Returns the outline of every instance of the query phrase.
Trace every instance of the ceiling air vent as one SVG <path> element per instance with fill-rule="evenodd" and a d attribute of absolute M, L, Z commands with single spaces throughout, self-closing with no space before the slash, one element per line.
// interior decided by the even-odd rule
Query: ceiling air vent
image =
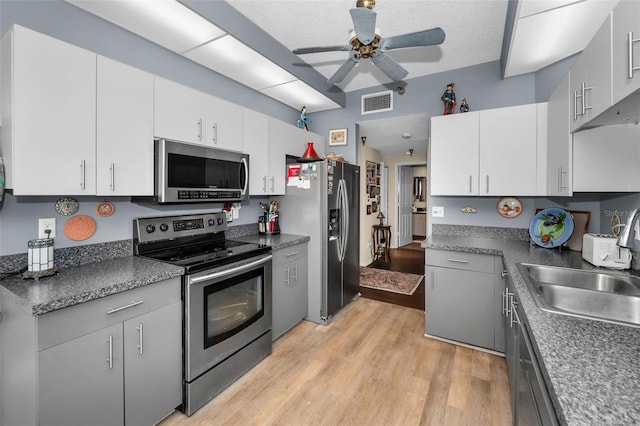
<path fill-rule="evenodd" d="M 362 105 L 361 114 L 367 114 L 380 112 L 389 111 L 393 110 L 393 102 L 392 91 L 384 91 L 386 92 L 381 92 L 362 96 Z"/>

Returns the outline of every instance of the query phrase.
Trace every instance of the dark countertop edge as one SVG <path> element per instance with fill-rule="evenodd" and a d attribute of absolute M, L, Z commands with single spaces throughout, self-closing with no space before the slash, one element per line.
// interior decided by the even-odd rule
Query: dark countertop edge
<path fill-rule="evenodd" d="M 517 266 L 518 263 L 525 262 L 592 270 L 602 269 L 593 266 L 582 260 L 580 252 L 542 248 L 526 242 L 484 238 L 432 235 L 421 243 L 422 248 L 502 256 L 524 312 L 524 322 L 531 336 L 535 354 L 540 362 L 542 373 L 561 424 L 640 424 L 640 406 L 637 401 L 640 390 L 638 372 L 640 345 L 640 328 L 545 312 L 538 308 Z M 624 361 L 610 351 L 619 346 L 629 346 Z M 618 378 L 615 384 L 625 389 L 612 388 L 603 378 Z M 609 375 L 604 370 L 603 358 L 608 361 Z M 593 371 L 595 365 L 599 366 L 599 375 Z M 585 366 L 586 361 L 593 363 Z"/>
<path fill-rule="evenodd" d="M 35 316 L 41 315 L 83 303 L 120 293 L 125 291 L 150 285 L 169 279 L 182 276 L 185 268 L 141 257 L 128 256 L 130 257 L 110 259 L 102 262 L 92 263 L 60 270 L 60 274 L 73 269 L 78 270 L 91 267 L 100 264 L 114 263 L 113 267 L 117 268 L 121 261 L 135 258 L 137 263 L 154 268 L 149 272 L 136 272 L 134 266 L 132 270 L 137 276 L 133 279 L 113 283 L 103 286 L 97 285 L 92 289 L 62 296 L 43 302 L 33 302 L 14 291 L 16 282 L 20 285 L 28 286 L 33 284 L 34 280 L 23 280 L 17 276 L 11 283 L 4 281 L 0 281 L 0 287 L 4 290 L 4 294 L 12 300 L 26 313 Z M 84 278 L 89 281 L 92 277 L 88 275 Z"/>
<path fill-rule="evenodd" d="M 233 240 L 259 244 L 264 244 L 270 246 L 274 252 L 275 251 L 288 247 L 310 241 L 310 237 L 308 236 L 291 234 L 267 234 L 263 235 L 257 234 L 249 235 L 233 238 Z"/>

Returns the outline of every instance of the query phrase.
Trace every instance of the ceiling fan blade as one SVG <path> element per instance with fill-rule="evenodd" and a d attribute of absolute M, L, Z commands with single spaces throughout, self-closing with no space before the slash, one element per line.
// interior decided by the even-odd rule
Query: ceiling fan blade
<path fill-rule="evenodd" d="M 359 39 L 362 44 L 367 45 L 372 41 L 375 35 L 376 12 L 367 8 L 362 7 L 360 8 L 354 8 L 350 9 L 350 12 L 354 26 L 354 30 L 358 39 Z"/>
<path fill-rule="evenodd" d="M 372 62 L 377 66 L 390 78 L 394 81 L 401 81 L 408 75 L 408 71 L 400 65 L 392 58 L 388 55 L 383 52 L 379 51 L 375 51 L 371 57 Z"/>
<path fill-rule="evenodd" d="M 297 55 L 301 54 L 316 53 L 320 52 L 341 51 L 349 51 L 353 50 L 353 46 L 349 45 L 337 45 L 335 46 L 323 46 L 303 48 L 299 48 L 292 51 L 292 53 Z"/>
<path fill-rule="evenodd" d="M 343 80 L 347 75 L 359 61 L 359 57 L 356 55 L 351 55 L 349 59 L 343 63 L 337 71 L 328 80 L 328 84 L 336 84 Z"/>
<path fill-rule="evenodd" d="M 445 39 L 445 32 L 439 27 L 436 28 L 407 34 L 385 38 L 381 41 L 380 48 L 386 50 L 410 47 L 425 46 L 435 45 L 443 43 Z"/>

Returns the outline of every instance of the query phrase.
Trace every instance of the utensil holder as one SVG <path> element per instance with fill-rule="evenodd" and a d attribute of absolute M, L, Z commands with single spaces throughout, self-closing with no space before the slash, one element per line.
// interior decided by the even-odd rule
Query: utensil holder
<path fill-rule="evenodd" d="M 277 211 L 273 212 L 266 212 L 258 218 L 258 226 L 260 235 L 267 235 L 280 234 L 279 219 L 279 215 Z"/>

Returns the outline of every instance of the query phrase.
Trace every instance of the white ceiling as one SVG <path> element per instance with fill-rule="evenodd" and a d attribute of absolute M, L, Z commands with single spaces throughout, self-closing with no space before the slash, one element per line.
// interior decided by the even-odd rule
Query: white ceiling
<path fill-rule="evenodd" d="M 331 87 L 316 84 L 332 75 L 349 56 L 344 51 L 297 55 L 286 52 L 297 48 L 347 44 L 353 27 L 349 10 L 356 6 L 356 0 L 225 0 L 247 20 L 226 33 L 237 39 L 227 55 L 222 55 L 220 50 L 207 49 L 209 42 L 200 44 L 188 38 L 181 44 L 179 29 L 159 25 L 154 20 L 163 3 L 174 3 L 174 0 L 65 0 L 118 25 L 297 109 L 306 103 L 308 113 L 339 107 L 330 94 Z M 383 38 L 438 27 L 445 31 L 446 39 L 442 45 L 392 50 L 387 53 L 409 71 L 407 79 L 502 59 L 505 65 L 504 76 L 508 77 L 536 71 L 583 50 L 609 12 L 619 0 L 517 0 L 513 22 L 507 23 L 509 0 L 377 0 L 374 10 L 377 14 L 377 25 Z M 392 82 L 368 60 L 362 60 L 338 86 L 344 93 Z M 257 53 L 254 46 L 249 46 L 249 57 L 264 56 L 251 61 L 252 67 L 237 61 L 240 51 L 238 47 L 251 27 L 264 31 L 274 39 L 265 41 Z M 395 120 L 379 128 L 380 132 L 421 134 L 422 125 L 414 116 L 405 121 Z M 271 60 L 286 70 L 262 71 L 262 76 L 278 76 L 280 81 L 269 86 L 262 82 L 254 83 L 251 73 L 266 64 Z M 311 82 L 296 74 L 291 67 L 299 69 L 311 67 L 324 77 Z M 400 146 L 393 153 L 385 148 L 385 141 L 376 142 L 374 135 L 368 135 L 368 144 L 381 146 L 388 155 L 402 155 Z M 199 0 L 177 0 L 197 11 L 207 9 L 206 3 Z M 204 17 L 220 28 L 228 28 L 229 24 L 213 12 Z M 150 12 L 136 11 L 123 4 L 151 4 Z M 213 45 L 223 46 L 224 36 L 204 36 Z M 503 39 L 505 34 L 511 35 L 503 49 Z M 221 0 L 211 2 L 220 4 Z"/>

